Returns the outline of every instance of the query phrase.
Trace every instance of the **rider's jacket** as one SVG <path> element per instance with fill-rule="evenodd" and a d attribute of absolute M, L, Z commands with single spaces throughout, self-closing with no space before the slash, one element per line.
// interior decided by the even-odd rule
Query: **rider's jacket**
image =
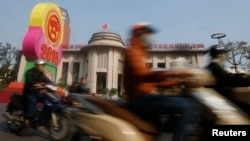
<path fill-rule="evenodd" d="M 38 83 L 54 83 L 43 73 L 45 72 L 41 72 L 34 67 L 34 68 L 29 69 L 25 74 L 25 81 L 23 93 L 26 94 L 32 92 L 37 92 L 37 89 L 35 89 L 34 85 Z"/>
<path fill-rule="evenodd" d="M 131 40 L 131 46 L 126 49 L 124 56 L 125 56 L 124 65 L 123 70 L 124 68 L 124 86 L 126 95 L 129 101 L 135 101 L 142 96 L 155 93 L 156 89 L 160 87 L 171 87 L 180 84 L 180 80 L 170 80 L 166 81 L 166 77 L 165 72 L 159 72 L 153 71 L 147 66 L 145 66 L 146 63 L 144 59 L 148 56 L 148 53 L 146 49 L 147 47 L 144 46 L 140 38 L 136 37 L 132 37 Z"/>
<path fill-rule="evenodd" d="M 85 84 L 79 84 L 77 88 L 78 92 L 79 93 L 84 94 L 88 94 L 89 92 L 89 91 Z"/>

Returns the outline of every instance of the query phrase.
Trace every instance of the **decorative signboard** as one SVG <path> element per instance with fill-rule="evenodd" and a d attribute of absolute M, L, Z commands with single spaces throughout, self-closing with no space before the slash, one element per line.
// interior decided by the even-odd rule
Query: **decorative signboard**
<path fill-rule="evenodd" d="M 174 44 L 155 44 L 151 45 L 150 49 L 153 50 L 160 50 L 158 49 L 163 50 L 174 50 L 178 49 L 176 50 L 185 49 L 183 50 L 189 49 L 187 50 L 192 49 L 205 49 L 205 48 L 204 44 L 199 44 L 191 43 L 193 44 L 185 43 L 176 43 Z"/>
<path fill-rule="evenodd" d="M 28 30 L 25 35 L 23 41 L 22 48 L 23 46 L 23 53 L 27 61 L 25 71 L 33 66 L 34 66 L 34 60 L 39 58 L 45 60 L 46 62 L 45 68 L 45 72 L 50 79 L 55 80 L 56 78 L 57 67 L 60 63 L 62 58 L 62 46 L 64 35 L 64 25 L 63 21 L 62 10 L 54 3 L 37 3 L 34 7 L 31 13 Z M 22 80 L 24 81 L 24 77 Z"/>

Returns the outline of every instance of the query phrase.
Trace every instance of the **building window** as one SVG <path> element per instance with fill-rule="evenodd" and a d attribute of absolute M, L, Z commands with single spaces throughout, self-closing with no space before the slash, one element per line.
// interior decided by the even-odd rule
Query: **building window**
<path fill-rule="evenodd" d="M 73 82 L 78 81 L 79 81 L 79 74 L 80 66 L 80 62 L 74 62 L 73 65 L 73 81 L 72 79 Z"/>
<path fill-rule="evenodd" d="M 166 67 L 165 63 L 157 63 L 157 67 L 160 68 L 165 68 Z"/>
<path fill-rule="evenodd" d="M 97 73 L 97 81 L 96 86 L 96 90 L 99 94 L 103 89 L 106 89 L 107 73 L 99 72 L 97 72 Z"/>
<path fill-rule="evenodd" d="M 69 62 L 63 62 L 62 67 L 62 74 L 61 83 L 63 84 L 67 84 L 67 78 L 68 74 Z"/>

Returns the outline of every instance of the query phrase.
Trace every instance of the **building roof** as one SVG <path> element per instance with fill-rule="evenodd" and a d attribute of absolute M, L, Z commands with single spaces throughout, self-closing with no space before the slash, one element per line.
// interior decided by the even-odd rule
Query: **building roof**
<path fill-rule="evenodd" d="M 89 41 L 88 40 L 88 45 L 83 46 L 81 50 L 84 50 L 95 47 L 112 47 L 125 48 L 127 47 L 125 47 L 120 35 L 112 32 L 99 32 L 92 34 L 92 35 Z"/>

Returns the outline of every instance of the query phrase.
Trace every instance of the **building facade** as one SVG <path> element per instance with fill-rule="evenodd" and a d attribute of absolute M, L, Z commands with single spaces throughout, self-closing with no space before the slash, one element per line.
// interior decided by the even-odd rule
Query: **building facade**
<path fill-rule="evenodd" d="M 57 72 L 56 83 L 60 83 L 70 85 L 74 82 L 79 80 L 81 77 L 85 77 L 87 80 L 87 86 L 91 92 L 97 92 L 102 89 L 107 88 L 109 89 L 114 88 L 118 89 L 118 92 L 123 92 L 123 72 L 124 56 L 123 54 L 126 49 L 126 45 L 124 45 L 120 35 L 110 32 L 97 32 L 92 35 L 87 45 L 71 45 L 67 48 L 63 48 L 63 55 L 62 60 L 60 64 L 57 68 Z M 152 68 L 172 68 L 175 60 L 181 57 L 186 59 L 190 65 L 197 67 L 203 67 L 205 63 L 204 60 L 204 56 L 207 51 L 203 44 L 156 44 L 151 46 L 150 50 L 150 55 L 146 59 L 146 65 Z M 20 67 L 18 77 L 18 81 L 21 81 L 22 76 L 24 73 L 24 67 L 26 62 L 24 56 L 21 57 Z"/>

